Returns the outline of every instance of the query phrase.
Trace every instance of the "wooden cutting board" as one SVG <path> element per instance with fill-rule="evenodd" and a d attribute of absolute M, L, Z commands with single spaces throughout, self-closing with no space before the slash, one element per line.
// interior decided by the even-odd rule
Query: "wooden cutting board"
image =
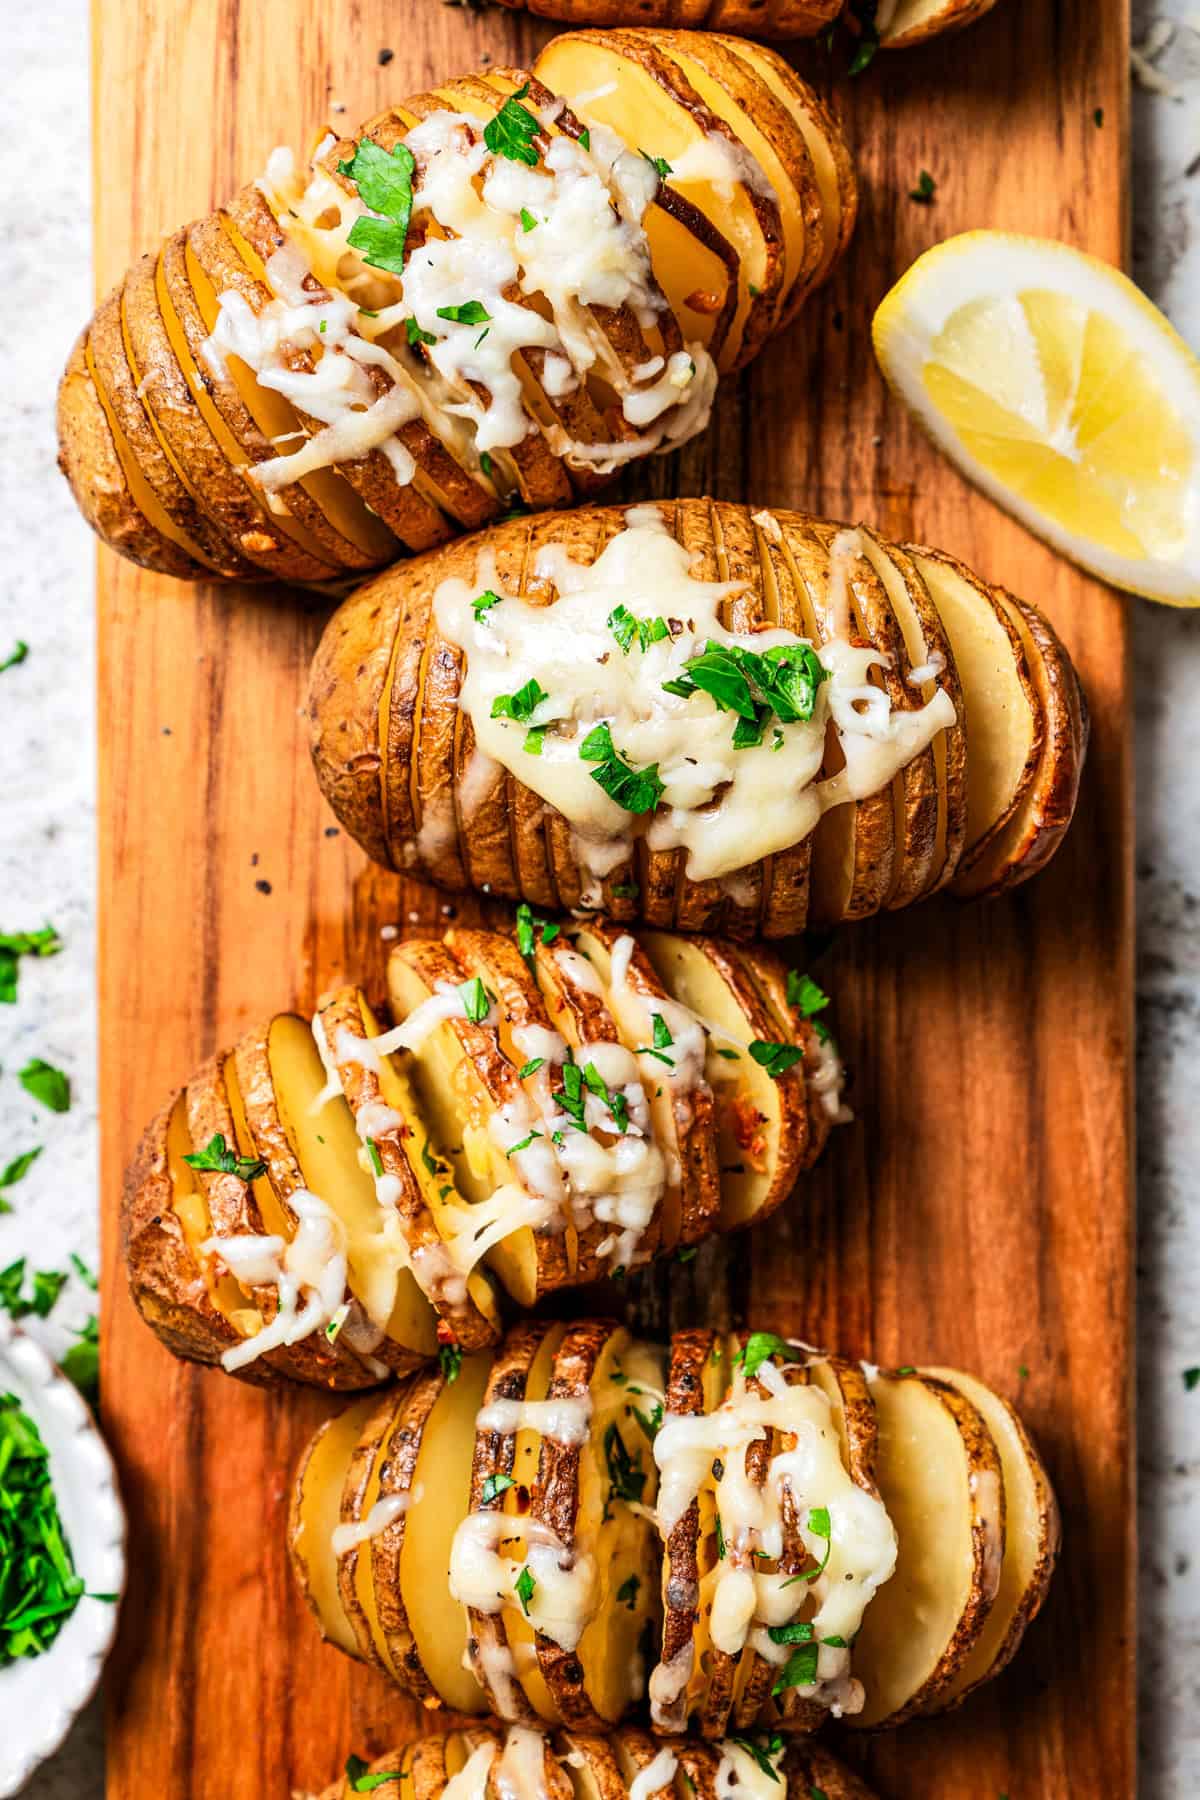
<path fill-rule="evenodd" d="M 807 509 L 941 545 L 1047 609 L 1076 657 L 1092 705 L 1093 743 L 1078 819 L 1049 873 L 1000 904 L 937 903 L 844 932 L 819 964 L 856 1077 L 857 1126 L 839 1135 L 806 1195 L 757 1235 L 726 1242 L 642 1285 L 638 1317 L 652 1326 L 737 1316 L 880 1361 L 961 1363 L 1018 1401 L 1043 1446 L 1063 1503 L 1066 1549 L 1049 1604 L 1009 1674 L 952 1716 L 874 1742 L 865 1761 L 884 1795 L 915 1800 L 1129 1796 L 1134 1792 L 1131 1141 L 1131 716 L 1126 611 L 966 487 L 887 398 L 869 347 L 870 312 L 896 275 L 928 244 L 971 226 L 1054 234 L 1116 262 L 1126 250 L 1127 8 L 1088 0 L 1002 0 L 982 24 L 938 47 L 890 57 L 838 91 L 863 182 L 859 233 L 838 278 L 724 398 L 708 441 L 642 474 L 640 492 L 702 493 Z M 330 1780 L 350 1750 L 375 1754 L 415 1727 L 418 1709 L 319 1641 L 287 1572 L 284 1526 L 290 1472 L 304 1439 L 331 1403 L 318 1394 L 270 1396 L 174 1362 L 133 1315 L 117 1254 L 122 1164 L 168 1090 L 260 1014 L 313 999 L 336 976 L 380 977 L 381 925 L 436 916 L 437 901 L 373 870 L 330 822 L 310 772 L 298 708 L 323 613 L 296 593 L 182 587 L 101 555 L 99 568 L 102 1140 L 104 1213 L 103 1412 L 131 1516 L 131 1583 L 108 1683 L 109 1800 L 279 1800 Z M 328 118 L 347 129 L 392 100 L 480 64 L 525 62 L 549 32 L 516 16 L 414 0 L 95 0 L 96 263 L 99 294 L 162 233 L 229 196 L 280 141 L 301 147 Z M 796 49 L 798 66 L 823 83 L 830 64 L 817 45 Z M 924 168 L 937 180 L 932 207 L 908 198 Z"/>

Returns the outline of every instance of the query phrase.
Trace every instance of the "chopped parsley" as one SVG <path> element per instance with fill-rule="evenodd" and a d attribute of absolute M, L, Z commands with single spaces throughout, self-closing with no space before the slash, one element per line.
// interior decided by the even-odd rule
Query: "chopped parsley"
<path fill-rule="evenodd" d="M 637 882 L 614 883 L 611 889 L 613 898 L 621 898 L 638 899 L 640 888 Z"/>
<path fill-rule="evenodd" d="M 615 1422 L 610 1422 L 604 1433 L 603 1444 L 610 1485 L 606 1510 L 613 1500 L 627 1502 L 641 1502 L 647 1476 L 640 1466 L 640 1458 L 631 1457 Z"/>
<path fill-rule="evenodd" d="M 717 1544 L 718 1561 L 726 1558 L 727 1551 L 722 1522 L 718 1511 L 715 1517 L 715 1532 Z"/>
<path fill-rule="evenodd" d="M 182 1160 L 195 1170 L 232 1174 L 247 1182 L 256 1180 L 266 1173 L 266 1165 L 263 1160 L 239 1155 L 235 1150 L 227 1146 L 224 1134 L 215 1133 L 203 1150 L 184 1155 Z"/>
<path fill-rule="evenodd" d="M 0 663 L 0 674 L 24 662 L 29 652 L 29 645 L 23 640 L 17 639 L 12 650 Z"/>
<path fill-rule="evenodd" d="M 780 1734 L 772 1733 L 764 1743 L 749 1736 L 732 1736 L 729 1741 L 736 1745 L 754 1760 L 762 1772 L 778 1783 L 780 1780 L 777 1764 L 783 1752 L 784 1740 Z"/>
<path fill-rule="evenodd" d="M 45 1319 L 53 1309 L 68 1278 L 66 1271 L 46 1270 L 32 1272 L 30 1292 L 25 1292 L 26 1258 L 21 1258 L 0 1271 L 0 1308 L 16 1321 L 31 1315 Z"/>
<path fill-rule="evenodd" d="M 403 272 L 406 241 L 412 206 L 412 181 L 416 159 L 406 145 L 398 141 L 389 153 L 369 138 L 359 141 L 352 159 L 338 164 L 338 172 L 352 180 L 371 215 L 356 220 L 347 238 L 349 245 L 361 251 L 366 264 L 400 276 Z"/>
<path fill-rule="evenodd" d="M 10 1161 L 0 1173 L 0 1190 L 14 1186 L 24 1177 L 32 1165 L 42 1153 L 43 1147 L 39 1145 L 28 1151 L 21 1153 Z M 10 1204 L 0 1197 L 0 1213 L 11 1211 Z"/>
<path fill-rule="evenodd" d="M 404 321 L 407 340 L 411 348 L 420 345 L 433 345 L 438 341 L 435 334 L 422 329 L 414 318 L 409 318 Z"/>
<path fill-rule="evenodd" d="M 324 1329 L 324 1335 L 329 1344 L 334 1344 L 339 1336 L 350 1312 L 350 1302 L 343 1302 L 335 1311 Z"/>
<path fill-rule="evenodd" d="M 463 1003 L 466 1017 L 471 1023 L 480 1024 L 485 1022 L 496 997 L 487 989 L 481 977 L 476 976 L 456 988 Z"/>
<path fill-rule="evenodd" d="M 445 1172 L 444 1166 L 431 1152 L 427 1138 L 421 1150 L 421 1159 L 424 1167 L 430 1175 L 437 1175 Z"/>
<path fill-rule="evenodd" d="M 536 1583 L 529 1568 L 526 1564 L 521 1569 L 514 1585 L 514 1590 L 520 1602 L 525 1616 L 529 1617 L 529 1604 L 532 1599 L 536 1589 Z"/>
<path fill-rule="evenodd" d="M 510 1146 L 505 1153 L 507 1159 L 529 1147 L 534 1141 L 541 1138 L 543 1134 L 535 1129 L 530 1131 L 524 1138 Z"/>
<path fill-rule="evenodd" d="M 641 1583 L 638 1574 L 630 1574 L 617 1590 L 616 1595 L 617 1601 L 624 1604 L 630 1612 L 635 1610 Z"/>
<path fill-rule="evenodd" d="M 643 149 L 639 152 L 647 162 L 654 168 L 660 179 L 665 179 L 673 173 L 672 165 L 664 158 L 660 156 L 654 156 Z"/>
<path fill-rule="evenodd" d="M 858 11 L 860 30 L 859 42 L 848 66 L 848 74 L 852 77 L 862 73 L 872 62 L 880 46 L 880 39 L 876 19 L 878 0 L 860 0 Z"/>
<path fill-rule="evenodd" d="M 811 1534 L 824 1541 L 825 1547 L 824 1554 L 818 1566 L 811 1570 L 802 1572 L 781 1583 L 783 1588 L 799 1582 L 810 1582 L 818 1578 L 823 1572 L 828 1563 L 832 1548 L 830 1515 L 827 1507 L 814 1507 L 810 1509 L 806 1528 Z"/>
<path fill-rule="evenodd" d="M 802 1643 L 793 1651 L 771 1690 L 773 1696 L 792 1688 L 812 1686 L 816 1681 L 819 1656 L 819 1645 L 815 1642 Z"/>
<path fill-rule="evenodd" d="M 577 142 L 582 146 L 585 151 L 590 151 L 590 130 L 586 127 L 582 127 L 579 132 Z"/>
<path fill-rule="evenodd" d="M 670 631 L 666 621 L 660 615 L 649 619 L 636 617 L 623 604 L 616 607 L 608 616 L 607 624 L 623 653 L 628 654 L 635 640 L 644 651 L 653 643 L 669 638 Z"/>
<path fill-rule="evenodd" d="M 698 1253 L 698 1246 L 692 1245 L 680 1249 L 676 1254 L 675 1260 L 681 1264 L 686 1264 L 695 1258 Z"/>
<path fill-rule="evenodd" d="M 924 205 L 931 205 L 936 193 L 936 182 L 927 170 L 921 170 L 919 176 L 916 188 L 909 191 L 908 198 L 916 203 Z"/>
<path fill-rule="evenodd" d="M 717 1053 L 722 1059 L 729 1060 L 740 1060 L 740 1052 L 731 1048 L 718 1048 Z"/>
<path fill-rule="evenodd" d="M 572 1057 L 562 1067 L 562 1088 L 552 1093 L 552 1099 L 571 1119 L 578 1129 L 585 1130 L 585 1105 L 583 1091 L 583 1073 Z"/>
<path fill-rule="evenodd" d="M 463 1357 L 462 1347 L 451 1334 L 439 1343 L 438 1360 L 443 1377 L 449 1383 L 456 1380 L 461 1368 Z"/>
<path fill-rule="evenodd" d="M 593 1062 L 589 1062 L 582 1068 L 582 1080 L 584 1085 L 609 1108 L 618 1131 L 623 1135 L 627 1132 L 629 1119 L 627 1099 L 622 1092 L 610 1090 Z"/>
<path fill-rule="evenodd" d="M 1105 114 L 1103 107 L 1098 107 L 1094 109 L 1093 116 L 1094 125 L 1098 128 L 1103 128 Z M 3 664 L 0 668 L 10 666 L 7 664 Z"/>
<path fill-rule="evenodd" d="M 799 1046 L 763 1040 L 753 1040 L 748 1047 L 750 1056 L 765 1069 L 771 1079 L 777 1080 L 803 1058 L 803 1049 Z"/>
<path fill-rule="evenodd" d="M 472 601 L 472 608 L 476 621 L 480 621 L 491 608 L 501 603 L 502 597 L 490 589 L 486 589 Z"/>
<path fill-rule="evenodd" d="M 686 662 L 682 676 L 663 683 L 663 690 L 686 699 L 699 690 L 709 694 L 719 709 L 738 715 L 733 737 L 734 747 L 743 748 L 759 744 L 772 714 L 785 724 L 812 719 L 820 685 L 828 676 L 813 647 L 805 643 L 775 646 L 761 653 L 708 640 L 702 653 Z"/>
<path fill-rule="evenodd" d="M 802 1018 L 811 1018 L 830 1004 L 829 997 L 809 975 L 791 968 L 787 973 L 786 998 L 789 1007 L 800 1012 Z"/>
<path fill-rule="evenodd" d="M 436 309 L 436 316 L 445 320 L 470 326 L 476 326 L 489 323 L 492 318 L 480 300 L 470 300 L 465 302 Z"/>
<path fill-rule="evenodd" d="M 69 1347 L 60 1360 L 60 1369 L 87 1400 L 94 1403 L 98 1396 L 99 1380 L 99 1339 L 98 1320 L 93 1313 L 77 1334 L 77 1341 Z"/>
<path fill-rule="evenodd" d="M 662 1401 L 656 1401 L 649 1413 L 644 1413 L 636 1407 L 630 1408 L 632 1414 L 649 1443 L 653 1443 L 662 1424 L 664 1415 L 664 1409 Z"/>
<path fill-rule="evenodd" d="M 508 1490 L 516 1485 L 514 1478 L 510 1475 L 501 1473 L 494 1473 L 487 1476 L 482 1484 L 481 1497 L 483 1505 L 490 1505 Z"/>
<path fill-rule="evenodd" d="M 518 1072 L 518 1079 L 523 1080 L 544 1066 L 545 1059 L 541 1057 L 535 1057 L 526 1062 Z"/>
<path fill-rule="evenodd" d="M 536 678 L 531 678 L 524 685 L 513 693 L 497 695 L 492 701 L 491 718 L 509 718 L 521 723 L 528 723 L 537 707 L 549 697 Z"/>
<path fill-rule="evenodd" d="M 544 745 L 545 727 L 537 727 L 529 730 L 524 738 L 522 748 L 526 754 L 540 756 Z"/>
<path fill-rule="evenodd" d="M 540 930 L 541 941 L 548 946 L 560 935 L 561 927 L 557 924 L 535 916 L 527 902 L 521 902 L 516 909 L 516 939 L 519 952 L 532 968 L 535 956 L 535 933 Z"/>
<path fill-rule="evenodd" d="M 401 1771 L 397 1770 L 387 1770 L 374 1773 L 369 1772 L 369 1765 L 357 1755 L 351 1754 L 347 1759 L 345 1766 L 345 1777 L 354 1792 L 370 1792 L 390 1782 L 402 1779 Z"/>
<path fill-rule="evenodd" d="M 764 1362 L 774 1357 L 794 1362 L 803 1360 L 804 1351 L 775 1334 L 764 1332 L 754 1332 L 748 1337 L 744 1347 L 734 1356 L 734 1365 L 743 1365 L 747 1381 L 753 1379 Z"/>
<path fill-rule="evenodd" d="M 56 929 L 48 923 L 43 929 L 34 932 L 0 933 L 0 1003 L 14 1004 L 17 998 L 18 960 L 21 956 L 47 957 L 58 953 L 62 947 L 62 941 Z"/>
<path fill-rule="evenodd" d="M 0 1668 L 47 1651 L 85 1593 L 85 1583 L 75 1570 L 70 1547 L 64 1534 L 51 1478 L 48 1452 L 34 1420 L 23 1410 L 15 1394 L 0 1393 Z M 112 1600 L 113 1596 L 93 1595 L 94 1599 Z"/>
<path fill-rule="evenodd" d="M 582 760 L 599 765 L 591 770 L 592 777 L 616 804 L 632 814 L 639 815 L 654 811 L 662 796 L 665 787 L 659 777 L 657 763 L 637 771 L 616 753 L 612 740 L 610 726 L 606 722 L 596 726 L 585 738 L 578 752 Z"/>
<path fill-rule="evenodd" d="M 484 132 L 484 143 L 491 154 L 532 167 L 537 166 L 540 157 L 534 142 L 541 128 L 538 118 L 520 103 L 528 94 L 530 85 L 527 79 L 504 103 L 497 114 L 486 126 Z"/>
<path fill-rule="evenodd" d="M 378 1178 L 384 1174 L 382 1161 L 377 1143 L 372 1137 L 366 1137 L 365 1145 L 374 1175 Z"/>
<path fill-rule="evenodd" d="M 523 231 L 527 233 L 537 227 L 540 221 L 523 206 L 520 210 L 520 217 Z"/>
<path fill-rule="evenodd" d="M 1191 1367 L 1184 1370 L 1182 1377 L 1186 1391 L 1190 1392 L 1195 1390 L 1200 1383 L 1200 1367 Z"/>

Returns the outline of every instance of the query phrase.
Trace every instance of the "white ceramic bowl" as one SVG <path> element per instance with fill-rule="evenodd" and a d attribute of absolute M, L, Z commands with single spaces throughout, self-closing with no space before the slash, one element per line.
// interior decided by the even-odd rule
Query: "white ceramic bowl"
<path fill-rule="evenodd" d="M 0 1392 L 13 1392 L 37 1425 L 49 1452 L 51 1474 L 61 1518 L 77 1570 L 92 1593 L 121 1594 L 125 1577 L 125 1521 L 112 1460 L 84 1400 L 33 1340 L 0 1315 Z M 60 1746 L 74 1720 L 95 1691 L 116 1627 L 117 1605 L 83 1597 L 46 1653 L 0 1668 L 0 1800 L 16 1794 L 46 1757 Z"/>

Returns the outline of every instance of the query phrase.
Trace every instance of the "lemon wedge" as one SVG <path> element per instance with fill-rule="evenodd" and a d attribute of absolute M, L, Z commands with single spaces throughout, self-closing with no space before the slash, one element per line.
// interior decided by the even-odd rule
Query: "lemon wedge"
<path fill-rule="evenodd" d="M 1156 307 L 1116 268 L 1055 241 L 983 230 L 954 236 L 922 255 L 885 297 L 872 321 L 875 350 L 886 379 L 963 473 L 1035 532 L 1083 567 L 1123 589 L 1176 605 L 1200 605 L 1200 363 Z"/>

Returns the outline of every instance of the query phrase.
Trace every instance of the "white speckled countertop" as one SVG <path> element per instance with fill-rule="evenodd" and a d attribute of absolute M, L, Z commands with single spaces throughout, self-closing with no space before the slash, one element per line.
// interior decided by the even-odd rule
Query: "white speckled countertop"
<path fill-rule="evenodd" d="M 93 550 L 54 468 L 52 397 L 72 332 L 90 308 L 87 0 L 42 0 L 8 30 L 0 77 L 0 113 L 7 121 L 8 180 L 0 180 L 0 239 L 6 314 L 23 328 L 0 339 L 0 661 L 19 638 L 29 642 L 28 660 L 0 676 L 0 930 L 29 929 L 51 917 L 66 941 L 62 955 L 21 965 L 19 1004 L 0 1009 L 0 1162 L 39 1143 L 46 1147 L 0 1217 L 0 1268 L 25 1255 L 32 1268 L 65 1268 L 71 1250 L 94 1264 L 96 1248 Z M 1187 1392 L 1182 1371 L 1200 1364 L 1200 1209 L 1190 1204 L 1200 1153 L 1200 754 L 1200 616 L 1135 602 L 1138 756 L 1140 1347 L 1142 1587 L 1142 1790 L 1145 1800 L 1189 1800 L 1200 1793 L 1200 1391 Z M 1200 8 L 1195 0 L 1134 0 L 1135 36 L 1172 92 L 1135 88 L 1135 264 L 1138 277 L 1193 346 L 1200 346 Z M 90 1800 L 103 1793 L 102 1737 L 94 1708 L 36 1783 L 45 1800 Z M 74 1104 L 65 1116 L 52 1116 L 24 1095 L 15 1073 L 33 1055 L 68 1070 Z M 59 1352 L 91 1309 L 92 1295 L 73 1278 L 39 1336 Z M 31 203 L 27 152 L 37 145 L 36 203 Z"/>

